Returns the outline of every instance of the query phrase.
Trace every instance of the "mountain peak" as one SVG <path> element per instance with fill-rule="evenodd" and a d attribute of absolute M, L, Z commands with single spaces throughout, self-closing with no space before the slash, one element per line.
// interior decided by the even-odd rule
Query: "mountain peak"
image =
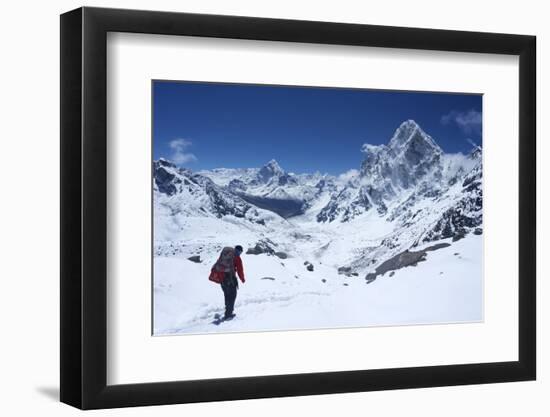
<path fill-rule="evenodd" d="M 393 148 L 400 146 L 407 142 L 409 138 L 422 129 L 420 127 L 414 120 L 410 119 L 401 123 L 399 127 L 395 131 L 391 139 L 390 138 L 389 146 Z"/>
<path fill-rule="evenodd" d="M 284 174 L 285 172 L 281 167 L 278 162 L 274 159 L 272 159 L 264 165 L 261 169 L 265 169 L 269 171 L 273 174 Z"/>
<path fill-rule="evenodd" d="M 166 158 L 161 157 L 156 161 L 152 161 L 156 164 L 167 167 L 176 168 L 176 165 L 172 162 L 166 159 Z"/>
<path fill-rule="evenodd" d="M 418 123 L 414 120 L 413 119 L 410 119 L 403 121 L 400 126 L 401 127 L 409 126 L 412 127 L 420 127 Z"/>
<path fill-rule="evenodd" d="M 365 157 L 361 165 L 361 177 L 377 190 L 378 195 L 391 195 L 395 190 L 404 189 L 409 189 L 422 181 L 425 176 L 434 171 L 440 169 L 440 159 L 443 151 L 428 134 L 426 134 L 414 120 L 405 120 L 397 129 L 387 145 L 378 145 L 364 144 L 362 148 Z"/>
<path fill-rule="evenodd" d="M 274 169 L 282 170 L 280 166 L 276 160 L 277 159 L 272 159 L 264 166 L 269 167 L 270 167 Z"/>
<path fill-rule="evenodd" d="M 410 143 L 417 142 L 425 142 L 428 146 L 428 147 L 438 151 L 442 151 L 438 144 L 435 142 L 431 136 L 424 132 L 417 122 L 411 119 L 405 121 L 397 128 L 388 145 L 390 148 L 395 149 L 400 148 Z"/>
<path fill-rule="evenodd" d="M 275 176 L 283 176 L 286 172 L 283 170 L 275 159 L 271 159 L 268 163 L 261 168 L 259 172 L 259 175 L 263 181 L 267 181 L 271 178 Z"/>

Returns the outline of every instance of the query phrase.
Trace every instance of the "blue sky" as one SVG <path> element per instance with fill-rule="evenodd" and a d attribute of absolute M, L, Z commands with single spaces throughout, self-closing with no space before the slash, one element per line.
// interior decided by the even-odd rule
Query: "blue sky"
<path fill-rule="evenodd" d="M 336 175 L 359 167 L 362 160 L 361 146 L 365 143 L 378 144 L 387 143 L 396 129 L 404 120 L 413 119 L 448 153 L 469 152 L 473 143 L 481 145 L 481 121 L 482 95 L 406 92 L 333 88 L 268 86 L 256 85 L 209 83 L 153 81 L 153 147 L 154 159 L 161 157 L 173 160 L 180 165 L 196 170 L 223 167 L 260 167 L 271 159 L 276 159 L 285 170 L 298 173 L 319 171 Z"/>

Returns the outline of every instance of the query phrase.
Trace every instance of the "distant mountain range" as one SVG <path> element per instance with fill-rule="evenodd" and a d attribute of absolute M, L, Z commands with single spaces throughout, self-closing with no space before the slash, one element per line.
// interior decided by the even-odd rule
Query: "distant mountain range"
<path fill-rule="evenodd" d="M 239 219 L 240 225 L 259 240 L 269 236 L 272 241 L 287 240 L 286 247 L 301 252 L 300 243 L 290 236 L 310 236 L 312 241 L 319 242 L 311 247 L 312 256 L 328 255 L 356 269 L 365 271 L 373 268 L 395 253 L 426 243 L 450 238 L 457 241 L 469 233 L 482 234 L 482 148 L 475 146 L 468 155 L 445 153 L 431 136 L 424 132 L 416 122 L 409 119 L 400 125 L 386 145 L 365 144 L 362 149 L 364 156 L 361 166 L 349 175 L 338 177 L 319 173 L 299 174 L 286 172 L 274 159 L 259 168 L 228 169 L 224 168 L 196 172 L 181 168 L 163 158 L 153 162 L 155 215 L 165 219 L 156 223 L 159 227 L 172 230 L 186 218 L 209 218 L 229 222 Z M 163 237 L 175 235 L 155 232 L 155 239 L 161 247 Z M 337 250 L 336 241 L 343 242 L 347 237 L 354 242 Z M 373 230 L 384 230 L 380 234 L 375 235 Z"/>

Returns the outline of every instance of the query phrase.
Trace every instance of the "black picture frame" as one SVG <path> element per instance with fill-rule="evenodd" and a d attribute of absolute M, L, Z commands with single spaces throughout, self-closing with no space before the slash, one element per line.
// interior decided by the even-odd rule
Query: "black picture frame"
<path fill-rule="evenodd" d="M 61 294 L 61 353 L 61 401 L 82 409 L 89 409 L 276 397 L 534 380 L 536 376 L 536 51 L 535 36 L 395 27 L 196 14 L 95 8 L 84 7 L 61 15 Z M 106 41 L 108 32 L 120 32 L 345 45 L 519 55 L 519 293 L 519 361 L 299 374 L 118 385 L 107 385 L 107 252 L 107 180 Z"/>

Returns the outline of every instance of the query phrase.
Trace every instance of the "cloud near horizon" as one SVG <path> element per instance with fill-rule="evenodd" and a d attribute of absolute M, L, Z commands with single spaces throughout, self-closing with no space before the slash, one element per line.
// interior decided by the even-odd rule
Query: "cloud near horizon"
<path fill-rule="evenodd" d="M 192 144 L 190 140 L 182 138 L 178 138 L 169 142 L 169 146 L 172 151 L 170 158 L 176 165 L 182 166 L 187 164 L 191 162 L 196 162 L 197 158 L 194 154 L 186 151 Z"/>
<path fill-rule="evenodd" d="M 464 112 L 454 110 L 445 115 L 441 116 L 441 123 L 444 125 L 455 124 L 466 134 L 474 134 L 481 135 L 482 129 L 482 113 L 472 109 L 470 111 Z"/>
<path fill-rule="evenodd" d="M 338 177 L 340 181 L 347 182 L 359 175 L 359 170 L 355 169 L 351 169 L 339 175 Z"/>

